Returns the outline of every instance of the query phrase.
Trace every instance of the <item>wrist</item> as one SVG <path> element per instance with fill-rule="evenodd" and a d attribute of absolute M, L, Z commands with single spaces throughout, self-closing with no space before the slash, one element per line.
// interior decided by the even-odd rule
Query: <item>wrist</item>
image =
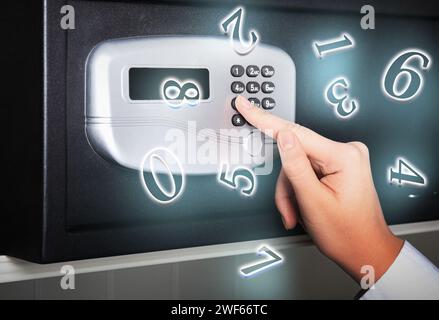
<path fill-rule="evenodd" d="M 399 254 L 404 244 L 404 240 L 397 237 L 388 230 L 388 231 L 375 237 L 368 239 L 355 247 L 348 255 L 344 255 L 340 258 L 338 263 L 344 270 L 350 274 L 352 278 L 359 283 L 360 283 L 365 274 L 361 272 L 364 266 L 372 266 L 374 273 L 374 279 L 376 283 L 391 266 Z"/>

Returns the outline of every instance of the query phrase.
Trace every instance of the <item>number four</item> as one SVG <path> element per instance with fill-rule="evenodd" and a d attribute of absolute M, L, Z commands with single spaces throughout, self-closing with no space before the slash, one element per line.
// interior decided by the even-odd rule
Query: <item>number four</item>
<path fill-rule="evenodd" d="M 417 168 L 416 168 L 406 160 L 399 157 L 396 161 L 396 168 L 390 168 L 389 173 L 389 179 L 392 184 L 392 180 L 397 180 L 400 185 L 404 183 L 414 184 L 419 185 L 426 185 L 426 180 Z"/>

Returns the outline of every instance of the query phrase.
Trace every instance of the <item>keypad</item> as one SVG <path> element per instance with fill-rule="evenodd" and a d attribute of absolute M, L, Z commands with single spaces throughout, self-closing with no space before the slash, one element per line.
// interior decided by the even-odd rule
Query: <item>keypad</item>
<path fill-rule="evenodd" d="M 243 83 L 239 81 L 236 81 L 232 83 L 231 88 L 232 92 L 235 93 L 240 94 L 238 93 L 243 93 L 245 89 L 244 83 Z"/>
<path fill-rule="evenodd" d="M 261 104 L 259 99 L 257 98 L 252 97 L 248 99 L 250 102 L 251 103 L 256 107 L 260 107 Z M 235 97 L 234 101 L 236 99 Z"/>
<path fill-rule="evenodd" d="M 263 94 L 264 93 L 265 93 L 269 94 L 274 92 L 275 86 L 272 82 L 263 82 L 261 86 Z"/>
<path fill-rule="evenodd" d="M 269 98 L 265 98 L 262 100 L 262 104 L 261 104 L 264 109 L 269 110 L 273 109 L 274 108 L 276 104 L 274 100 L 275 99 Z"/>
<path fill-rule="evenodd" d="M 231 68 L 231 75 L 234 77 L 240 77 L 244 75 L 245 70 L 243 66 L 239 65 L 233 65 Z"/>
<path fill-rule="evenodd" d="M 262 67 L 255 65 L 250 65 L 244 66 L 236 64 L 231 67 L 230 72 L 233 78 L 239 78 L 238 81 L 233 81 L 231 85 L 231 91 L 235 94 L 241 94 L 246 92 L 251 96 L 247 98 L 254 106 L 261 107 L 266 110 L 270 110 L 276 107 L 276 102 L 271 95 L 275 92 L 275 85 L 274 80 L 267 81 L 275 75 L 275 67 L 268 65 L 263 65 Z M 233 125 L 238 127 L 243 126 L 247 123 L 245 119 L 241 114 L 238 113 L 233 115 L 231 121 Z M 231 101 L 231 107 L 235 110 L 237 110 L 236 105 L 236 96 Z M 252 97 L 251 95 L 257 95 Z"/>
<path fill-rule="evenodd" d="M 259 75 L 260 71 L 259 67 L 255 65 L 251 65 L 246 68 L 246 73 L 248 77 L 257 77 Z"/>
<path fill-rule="evenodd" d="M 268 65 L 261 67 L 261 72 L 262 76 L 268 78 L 273 76 L 275 72 L 273 67 L 271 66 L 266 66 Z"/>
<path fill-rule="evenodd" d="M 237 110 L 236 104 L 236 100 L 237 98 L 236 97 L 232 99 L 231 104 L 232 108 L 235 110 Z"/>
<path fill-rule="evenodd" d="M 260 86 L 258 82 L 252 81 L 253 82 L 248 82 L 246 87 L 247 91 L 247 92 L 252 94 L 257 93 L 260 91 Z"/>
<path fill-rule="evenodd" d="M 246 124 L 246 120 L 244 118 L 241 114 L 234 114 L 232 118 L 232 123 L 233 125 L 238 127 L 242 126 Z"/>

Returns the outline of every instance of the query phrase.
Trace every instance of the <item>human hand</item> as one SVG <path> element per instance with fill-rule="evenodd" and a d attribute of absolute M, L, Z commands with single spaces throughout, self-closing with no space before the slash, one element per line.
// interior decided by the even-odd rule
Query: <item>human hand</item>
<path fill-rule="evenodd" d="M 397 257 L 403 245 L 403 241 L 392 234 L 385 221 L 373 181 L 370 165 L 368 149 L 362 142 L 339 143 L 326 138 L 307 128 L 277 117 L 253 105 L 246 98 L 238 97 L 236 101 L 237 109 L 251 124 L 277 141 L 282 163 L 282 169 L 278 178 L 275 196 L 275 202 L 282 216 L 283 223 L 287 229 L 293 229 L 299 221 L 306 230 L 322 253 L 337 263 L 356 280 L 360 282 L 362 275 L 361 266 L 370 265 L 374 267 L 376 281 L 381 277 Z"/>

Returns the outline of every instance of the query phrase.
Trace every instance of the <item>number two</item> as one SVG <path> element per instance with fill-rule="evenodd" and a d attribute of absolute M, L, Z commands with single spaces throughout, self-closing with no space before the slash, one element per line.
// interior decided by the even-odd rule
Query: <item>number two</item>
<path fill-rule="evenodd" d="M 244 18 L 244 10 L 242 7 L 238 7 L 236 10 L 224 19 L 220 26 L 222 30 L 225 34 L 228 34 L 230 24 L 233 24 L 233 31 L 230 35 L 231 42 L 234 49 L 239 55 L 245 55 L 251 52 L 256 46 L 259 41 L 258 33 L 254 30 L 250 30 L 250 34 L 249 35 L 251 40 L 247 46 L 245 45 L 242 34 L 242 26 Z"/>

